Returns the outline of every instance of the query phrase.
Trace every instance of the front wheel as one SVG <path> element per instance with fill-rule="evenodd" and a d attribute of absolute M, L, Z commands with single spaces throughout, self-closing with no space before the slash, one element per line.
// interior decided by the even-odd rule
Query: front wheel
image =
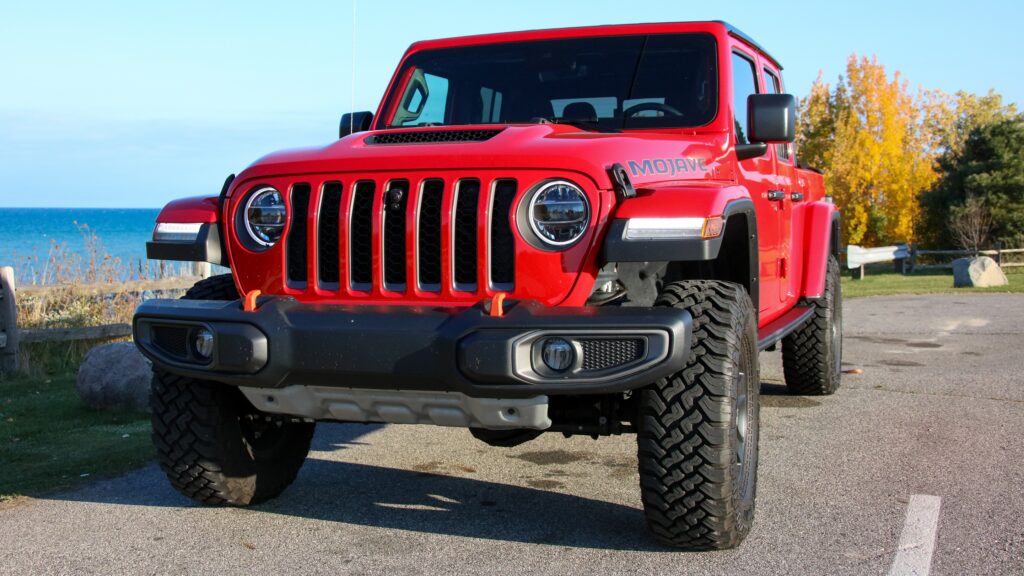
<path fill-rule="evenodd" d="M 150 399 L 152 411 L 152 435 L 159 464 L 176 490 L 192 499 L 205 504 L 243 506 L 258 503 L 279 495 L 295 478 L 309 451 L 315 423 L 261 412 L 255 409 L 237 388 L 217 383 L 177 376 L 155 366 Z M 238 297 L 230 274 L 203 279 L 185 294 L 184 299 L 203 300 L 232 300 Z"/>
<path fill-rule="evenodd" d="M 647 523 L 658 540 L 667 545 L 692 550 L 728 549 L 739 545 L 748 533 L 753 522 L 757 472 L 759 425 L 759 375 L 756 319 L 750 298 L 740 285 L 717 281 L 687 281 L 668 284 L 656 305 L 687 309 L 693 317 L 693 342 L 687 364 L 682 370 L 640 390 L 637 429 L 641 491 Z"/>

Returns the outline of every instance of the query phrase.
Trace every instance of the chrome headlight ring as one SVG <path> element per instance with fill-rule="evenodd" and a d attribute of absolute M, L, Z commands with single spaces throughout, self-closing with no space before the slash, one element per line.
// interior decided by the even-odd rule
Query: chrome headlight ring
<path fill-rule="evenodd" d="M 549 250 L 563 250 L 578 242 L 585 234 L 589 227 L 591 212 L 589 200 L 583 188 L 567 180 L 557 179 L 543 182 L 527 195 L 520 210 L 520 226 L 522 233 L 528 229 L 531 234 L 525 234 L 537 247 Z"/>
<path fill-rule="evenodd" d="M 279 241 L 283 233 L 287 220 L 287 211 L 282 194 L 277 189 L 270 186 L 263 186 L 251 191 L 241 211 L 240 218 L 248 235 L 248 239 L 259 249 L 265 249 L 273 246 Z"/>

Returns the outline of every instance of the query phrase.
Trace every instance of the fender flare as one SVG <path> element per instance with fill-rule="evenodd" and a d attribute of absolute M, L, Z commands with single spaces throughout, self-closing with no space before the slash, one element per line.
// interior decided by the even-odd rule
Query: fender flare
<path fill-rule="evenodd" d="M 222 232 L 219 222 L 223 192 L 222 196 L 204 197 L 193 197 L 176 200 L 169 203 L 162 209 L 156 219 L 156 224 L 167 223 L 200 224 L 199 232 L 194 239 L 181 241 L 159 240 L 154 239 L 146 243 L 147 258 L 155 260 L 206 262 L 228 267 L 228 253 L 223 249 Z"/>
<path fill-rule="evenodd" d="M 718 258 L 729 221 L 733 217 L 743 217 L 747 227 L 748 267 L 749 284 L 746 288 L 757 310 L 759 300 L 759 243 L 756 211 L 753 201 L 748 197 L 740 197 L 727 201 L 720 215 L 726 222 L 721 234 L 714 238 L 707 239 L 629 240 L 625 239 L 625 230 L 627 218 L 616 218 L 611 221 L 602 248 L 601 257 L 602 263 L 711 261 Z"/>
<path fill-rule="evenodd" d="M 801 296 L 806 299 L 815 299 L 823 296 L 829 256 L 834 256 L 838 259 L 841 252 L 841 224 L 840 213 L 833 203 L 822 201 L 818 201 L 806 206 L 807 213 L 804 229 L 804 248 L 802 256 L 804 265 L 804 272 L 801 285 Z"/>

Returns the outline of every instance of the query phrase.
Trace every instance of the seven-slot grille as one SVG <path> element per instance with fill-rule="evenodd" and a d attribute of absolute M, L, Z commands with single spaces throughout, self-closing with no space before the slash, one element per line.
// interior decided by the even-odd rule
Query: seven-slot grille
<path fill-rule="evenodd" d="M 515 237 L 512 230 L 514 203 L 519 187 L 516 178 L 364 178 L 329 180 L 320 184 L 297 182 L 289 186 L 289 228 L 285 239 L 286 279 L 290 287 L 309 290 L 315 281 L 320 291 L 375 291 L 407 293 L 414 288 L 422 292 L 480 293 L 489 290 L 512 291 L 515 283 Z"/>

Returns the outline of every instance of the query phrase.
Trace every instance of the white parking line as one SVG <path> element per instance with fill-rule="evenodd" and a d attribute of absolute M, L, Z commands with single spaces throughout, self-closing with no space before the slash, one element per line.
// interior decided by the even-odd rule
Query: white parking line
<path fill-rule="evenodd" d="M 934 549 L 939 517 L 941 497 L 926 495 L 912 495 L 908 503 L 906 520 L 900 538 L 897 552 L 889 572 L 889 576 L 928 576 L 930 569 L 932 556 Z"/>

